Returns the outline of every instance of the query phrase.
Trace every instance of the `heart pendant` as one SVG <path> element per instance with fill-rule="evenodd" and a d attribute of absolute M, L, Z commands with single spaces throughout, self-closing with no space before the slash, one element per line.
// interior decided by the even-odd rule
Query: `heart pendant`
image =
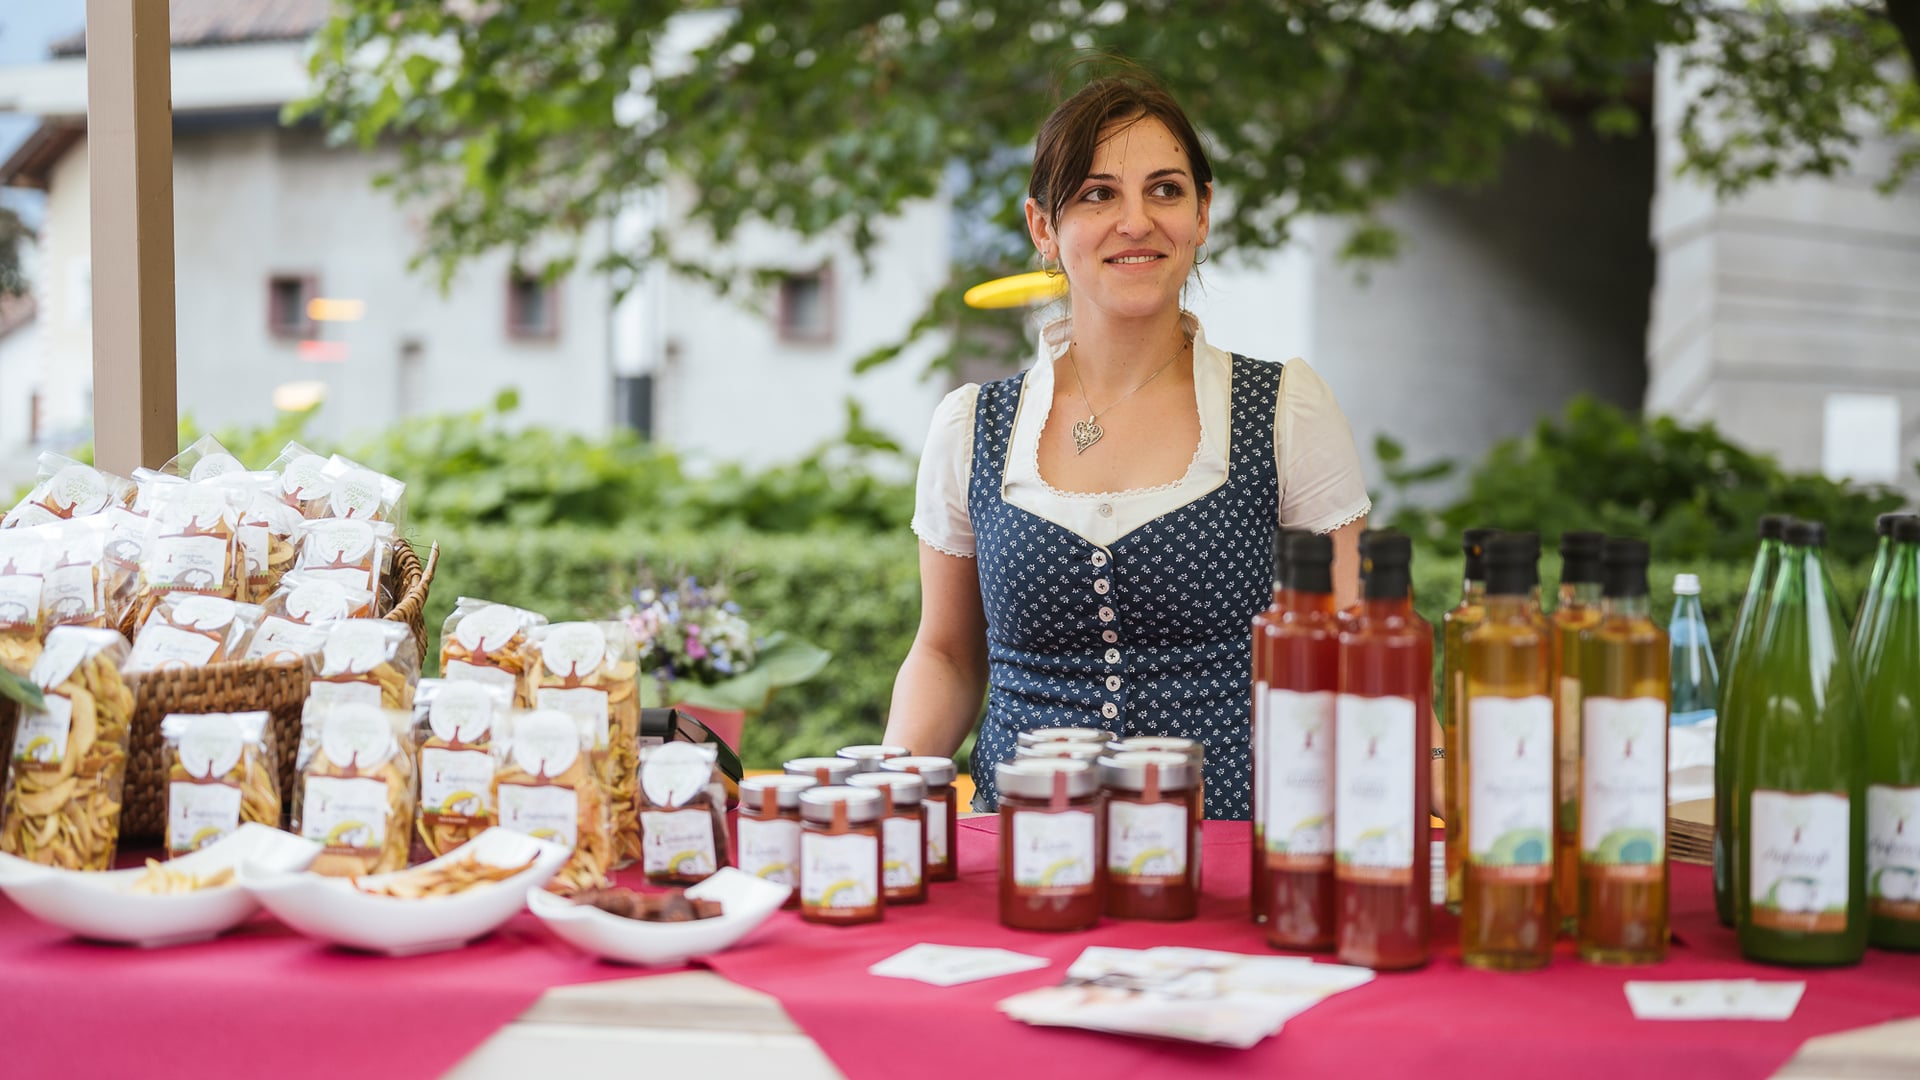
<path fill-rule="evenodd" d="M 1075 443 L 1077 455 L 1085 452 L 1103 437 L 1103 430 L 1092 417 L 1074 423 L 1072 430 L 1072 436 Z"/>

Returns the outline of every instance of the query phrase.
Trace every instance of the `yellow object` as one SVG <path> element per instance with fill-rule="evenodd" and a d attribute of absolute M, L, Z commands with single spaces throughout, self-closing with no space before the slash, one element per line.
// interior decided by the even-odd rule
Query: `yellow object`
<path fill-rule="evenodd" d="M 979 284 L 967 290 L 962 299 L 968 306 L 978 309 L 1001 309 L 1037 305 L 1055 300 L 1066 295 L 1068 286 L 1065 275 L 1050 275 L 1044 272 L 1029 272 L 1001 278 Z"/>

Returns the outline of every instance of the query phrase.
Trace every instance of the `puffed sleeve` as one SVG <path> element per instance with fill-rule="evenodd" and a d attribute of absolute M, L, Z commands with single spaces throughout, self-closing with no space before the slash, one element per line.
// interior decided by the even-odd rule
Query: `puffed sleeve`
<path fill-rule="evenodd" d="M 1281 487 L 1279 522 L 1284 527 L 1327 534 L 1360 518 L 1372 510 L 1351 429 L 1329 386 L 1304 360 L 1288 360 L 1283 370 L 1276 417 L 1276 453 Z"/>
<path fill-rule="evenodd" d="M 975 556 L 975 538 L 968 511 L 968 492 L 973 452 L 975 416 L 979 384 L 967 384 L 947 394 L 935 411 L 919 465 L 912 528 L 915 534 L 931 547 L 946 554 L 961 557 Z"/>

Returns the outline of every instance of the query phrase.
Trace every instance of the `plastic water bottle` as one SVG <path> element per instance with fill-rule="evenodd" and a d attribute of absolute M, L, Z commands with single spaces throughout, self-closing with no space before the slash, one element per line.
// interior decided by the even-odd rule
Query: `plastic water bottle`
<path fill-rule="evenodd" d="M 1718 672 L 1699 598 L 1700 585 L 1696 574 L 1682 573 L 1675 576 L 1673 584 L 1675 603 L 1669 625 L 1671 668 L 1671 701 L 1670 724 L 1675 727 L 1688 727 L 1717 719 Z"/>

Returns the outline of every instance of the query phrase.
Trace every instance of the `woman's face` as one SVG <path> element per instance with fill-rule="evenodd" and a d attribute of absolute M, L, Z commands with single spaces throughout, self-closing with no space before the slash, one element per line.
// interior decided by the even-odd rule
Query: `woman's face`
<path fill-rule="evenodd" d="M 1132 121 L 1119 121 L 1104 128 L 1087 176 L 1069 197 L 1057 221 L 1047 222 L 1044 209 L 1030 198 L 1025 206 L 1031 233 L 1044 259 L 1057 258 L 1070 282 L 1076 314 L 1089 314 L 1087 304 L 1113 318 L 1149 317 L 1179 303 L 1180 292 L 1191 271 L 1197 248 L 1207 240 L 1211 191 L 1195 184 L 1190 161 L 1181 143 L 1159 119 L 1149 116 Z"/>

